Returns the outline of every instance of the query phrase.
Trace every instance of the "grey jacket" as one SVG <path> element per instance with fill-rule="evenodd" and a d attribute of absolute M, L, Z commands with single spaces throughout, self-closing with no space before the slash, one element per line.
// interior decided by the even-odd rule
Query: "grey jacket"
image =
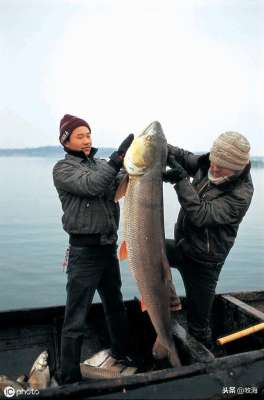
<path fill-rule="evenodd" d="M 62 205 L 63 213 L 62 221 L 64 230 L 70 235 L 74 234 L 83 235 L 98 234 L 99 240 L 99 244 L 111 244 L 117 242 L 117 233 L 120 215 L 118 203 L 114 203 L 114 196 L 118 180 L 116 170 L 108 164 L 106 160 L 92 157 L 87 158 L 69 154 L 66 154 L 65 159 L 58 161 L 54 167 L 53 174 L 54 184 L 57 190 Z M 94 155 L 97 149 L 93 149 Z"/>
<path fill-rule="evenodd" d="M 250 163 L 239 176 L 234 176 L 228 181 L 219 185 L 212 184 L 208 179 L 208 170 L 210 166 L 209 153 L 201 156 L 195 155 L 192 153 L 176 147 L 171 147 L 171 152 L 175 158 L 186 170 L 191 178 L 193 177 L 192 183 L 187 179 L 183 179 L 176 184 L 175 188 L 181 207 L 174 233 L 176 242 L 181 247 L 185 254 L 194 259 L 200 261 L 206 261 L 216 263 L 223 263 L 234 243 L 239 226 L 250 205 L 254 189 L 250 173 Z"/>

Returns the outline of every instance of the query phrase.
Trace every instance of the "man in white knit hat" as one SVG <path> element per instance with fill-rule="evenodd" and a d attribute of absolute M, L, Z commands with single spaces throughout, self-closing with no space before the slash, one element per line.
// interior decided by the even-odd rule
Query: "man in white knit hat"
<path fill-rule="evenodd" d="M 210 324 L 210 315 L 219 274 L 228 254 L 234 243 L 239 226 L 250 204 L 254 190 L 250 174 L 250 144 L 244 136 L 236 132 L 224 132 L 213 143 L 210 153 L 197 155 L 174 146 L 168 145 L 168 164 L 171 168 L 164 173 L 164 181 L 173 184 L 181 206 L 174 233 L 174 240 L 166 239 L 166 246 L 167 255 L 171 266 L 178 268 L 182 276 L 186 291 L 189 332 L 204 344 L 210 347 L 212 343 Z M 193 178 L 191 183 L 189 177 Z"/>

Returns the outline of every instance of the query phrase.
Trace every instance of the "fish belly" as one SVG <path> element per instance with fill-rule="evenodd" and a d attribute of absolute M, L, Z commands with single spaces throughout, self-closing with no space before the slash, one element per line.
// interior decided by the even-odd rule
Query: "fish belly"
<path fill-rule="evenodd" d="M 130 180 L 126 197 L 125 212 L 127 219 L 125 231 L 128 250 L 128 258 L 129 266 L 134 276 L 145 305 L 146 305 L 150 318 L 162 345 L 169 350 L 174 344 L 171 332 L 171 326 L 169 306 L 169 295 L 166 286 L 162 254 L 165 248 L 165 241 L 163 225 L 163 204 L 162 181 L 154 178 L 147 178 L 145 176 Z"/>

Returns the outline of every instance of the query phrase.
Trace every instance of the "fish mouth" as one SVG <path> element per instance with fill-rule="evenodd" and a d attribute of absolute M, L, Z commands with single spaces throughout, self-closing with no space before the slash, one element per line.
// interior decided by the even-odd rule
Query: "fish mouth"
<path fill-rule="evenodd" d="M 151 137 L 152 136 L 157 135 L 157 134 L 162 132 L 162 128 L 160 122 L 156 121 L 152 121 L 154 122 L 150 123 L 138 137 L 141 137 L 146 136 L 146 135 Z"/>

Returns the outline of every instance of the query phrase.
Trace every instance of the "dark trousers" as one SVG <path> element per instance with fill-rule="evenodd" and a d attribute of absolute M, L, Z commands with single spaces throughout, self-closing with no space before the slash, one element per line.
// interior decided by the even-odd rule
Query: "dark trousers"
<path fill-rule="evenodd" d="M 215 264 L 207 262 L 201 262 L 195 261 L 184 254 L 179 246 L 177 248 L 174 240 L 166 239 L 166 250 L 167 256 L 170 266 L 178 269 L 182 277 L 185 288 L 187 304 L 187 311 L 188 331 L 200 341 L 207 345 L 211 343 L 210 315 L 215 294 L 215 290 L 220 272 L 223 264 Z"/>
<path fill-rule="evenodd" d="M 80 359 L 82 340 L 89 324 L 89 317 L 87 318 L 88 313 L 96 290 L 98 290 L 104 309 L 108 329 L 111 341 L 111 347 L 112 351 L 116 356 L 121 357 L 127 354 L 129 350 L 129 345 L 128 341 L 129 335 L 128 324 L 125 307 L 123 301 L 121 290 L 121 281 L 119 265 L 116 253 L 116 245 L 110 245 L 100 246 L 81 247 L 70 247 L 68 267 L 67 272 L 68 276 L 67 287 L 67 297 L 64 321 L 62 330 L 61 345 L 61 379 L 63 383 L 70 383 L 81 379 L 80 368 Z"/>

